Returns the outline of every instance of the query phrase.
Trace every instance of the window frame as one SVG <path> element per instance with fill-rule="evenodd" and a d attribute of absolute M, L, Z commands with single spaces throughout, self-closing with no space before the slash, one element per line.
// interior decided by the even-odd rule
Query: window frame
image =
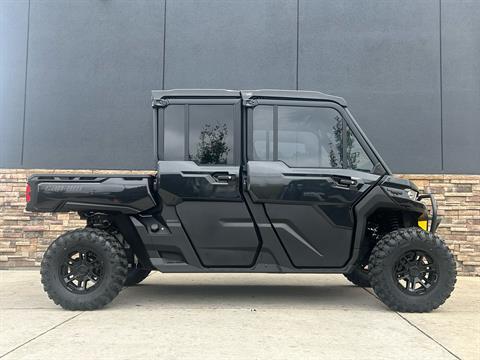
<path fill-rule="evenodd" d="M 207 106 L 224 105 L 232 105 L 233 132 L 232 136 L 233 142 L 233 163 L 229 164 L 196 164 L 203 167 L 206 166 L 239 166 L 241 162 L 241 98 L 228 98 L 222 97 L 220 98 L 174 98 L 168 99 L 168 105 L 158 109 L 157 124 L 156 128 L 154 128 L 154 132 L 156 132 L 157 154 L 158 159 L 164 161 L 165 147 L 165 112 L 169 105 L 184 105 L 184 114 L 183 118 L 184 124 L 184 148 L 183 161 L 194 161 L 189 158 L 190 152 L 189 146 L 190 134 L 190 105 L 203 105 Z"/>
<path fill-rule="evenodd" d="M 348 127 L 364 152 L 372 163 L 372 173 L 379 161 L 375 155 L 371 150 L 363 137 L 358 130 L 355 124 L 351 122 L 348 114 L 343 107 L 333 102 L 322 101 L 289 100 L 267 99 L 258 99 L 255 107 L 247 108 L 247 115 L 246 130 L 247 138 L 246 161 L 280 161 L 290 168 L 321 169 L 335 169 L 340 170 L 347 169 L 343 160 L 346 154 L 346 133 Z M 331 167 L 295 167 L 288 164 L 283 161 L 278 159 L 278 106 L 301 107 L 326 108 L 332 109 L 338 112 L 342 119 L 342 140 L 343 144 L 342 149 L 342 167 L 337 168 Z M 256 106 L 261 106 L 264 105 L 273 107 L 273 160 L 254 160 L 253 155 L 253 115 Z"/>

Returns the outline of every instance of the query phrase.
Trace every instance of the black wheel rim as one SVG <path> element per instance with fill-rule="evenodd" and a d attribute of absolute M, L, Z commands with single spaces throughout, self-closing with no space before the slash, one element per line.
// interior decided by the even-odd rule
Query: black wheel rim
<path fill-rule="evenodd" d="M 431 291 L 437 283 L 438 279 L 438 271 L 437 266 L 432 257 L 428 255 L 425 251 L 419 250 L 411 250 L 404 253 L 397 261 L 394 266 L 394 277 L 398 287 L 404 292 L 410 295 L 423 295 Z"/>
<path fill-rule="evenodd" d="M 90 249 L 76 249 L 69 252 L 66 256 L 60 268 L 60 278 L 64 286 L 71 292 L 82 294 L 89 293 L 98 287 L 102 281 L 104 276 L 104 264 L 102 260 L 95 252 Z"/>

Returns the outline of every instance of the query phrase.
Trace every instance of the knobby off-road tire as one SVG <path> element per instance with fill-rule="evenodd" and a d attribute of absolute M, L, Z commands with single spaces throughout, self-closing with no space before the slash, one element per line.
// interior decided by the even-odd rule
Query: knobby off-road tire
<path fill-rule="evenodd" d="M 351 282 L 355 285 L 361 287 L 370 287 L 369 271 L 367 270 L 365 266 L 369 264 L 359 264 L 354 270 L 349 273 L 345 273 L 344 276 Z"/>
<path fill-rule="evenodd" d="M 452 254 L 441 238 L 434 234 L 429 233 L 418 228 L 404 228 L 387 233 L 374 247 L 369 260 L 369 275 L 372 288 L 379 298 L 392 310 L 403 312 L 428 312 L 434 310 L 444 303 L 454 289 L 456 278 L 456 268 L 454 259 Z"/>
<path fill-rule="evenodd" d="M 143 268 L 140 264 L 131 264 L 131 268 L 129 266 L 124 286 L 130 287 L 128 286 L 133 286 L 138 284 L 148 277 L 149 273 L 150 275 L 151 270 Z"/>
<path fill-rule="evenodd" d="M 126 278 L 128 265 L 124 249 L 114 236 L 102 230 L 90 228 L 72 230 L 62 235 L 51 244 L 44 255 L 41 265 L 41 280 L 45 291 L 55 304 L 59 305 L 68 310 L 92 310 L 101 308 L 112 301 L 121 290 Z M 80 279 L 87 279 L 81 283 Z"/>

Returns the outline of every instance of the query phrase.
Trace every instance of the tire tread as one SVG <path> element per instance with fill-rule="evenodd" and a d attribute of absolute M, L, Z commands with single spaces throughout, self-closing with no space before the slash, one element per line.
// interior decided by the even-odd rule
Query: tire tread
<path fill-rule="evenodd" d="M 56 304 L 68 310 L 92 310 L 102 308 L 113 300 L 122 289 L 126 277 L 128 264 L 125 252 L 123 247 L 114 236 L 103 230 L 91 228 L 82 228 L 67 232 L 52 242 L 45 253 L 41 263 L 41 280 L 44 290 L 50 299 Z M 56 283 L 51 273 L 52 269 L 50 265 L 64 248 L 66 248 L 69 244 L 77 242 L 86 237 L 88 241 L 100 247 L 104 251 L 112 269 L 111 276 L 103 290 L 98 296 L 88 300 L 83 298 L 79 295 L 78 301 L 72 301 L 62 296 L 57 287 L 63 285 Z"/>
<path fill-rule="evenodd" d="M 454 288 L 456 281 L 456 267 L 454 257 L 442 239 L 436 235 L 413 227 L 411 228 L 402 228 L 391 232 L 385 235 L 375 246 L 370 256 L 369 263 L 369 275 L 371 284 L 374 291 L 377 295 L 387 306 L 393 310 L 401 312 L 429 312 L 441 306 L 449 297 Z M 388 262 L 387 258 L 397 247 L 405 247 L 417 240 L 427 243 L 429 247 L 435 248 L 440 255 L 440 261 L 445 263 L 447 272 L 440 275 L 447 280 L 439 287 L 436 296 L 414 303 L 407 303 L 393 293 L 388 285 L 383 281 L 382 276 L 387 270 Z"/>

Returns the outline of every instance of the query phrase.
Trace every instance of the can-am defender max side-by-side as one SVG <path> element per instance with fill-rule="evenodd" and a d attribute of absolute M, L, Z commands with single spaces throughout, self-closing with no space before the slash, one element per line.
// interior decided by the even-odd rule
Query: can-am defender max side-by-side
<path fill-rule="evenodd" d="M 154 153 L 159 162 L 157 175 L 34 175 L 29 178 L 26 192 L 27 210 L 38 212 L 77 212 L 86 222 L 86 227 L 63 234 L 50 245 L 41 264 L 41 275 L 44 289 L 55 303 L 72 310 L 97 309 L 109 303 L 124 287 L 142 282 L 152 270 L 177 272 L 342 273 L 354 284 L 364 287 L 370 286 L 387 306 L 397 311 L 424 312 L 433 310 L 443 304 L 453 290 L 456 279 L 454 258 L 442 239 L 435 234 L 439 222 L 435 200 L 432 194 L 421 194 L 412 182 L 392 176 L 391 172 L 353 118 L 343 99 L 317 92 L 270 90 L 239 91 L 223 90 L 167 90 L 152 92 L 154 144 Z M 431 201 L 431 212 L 428 211 L 423 199 Z"/>

